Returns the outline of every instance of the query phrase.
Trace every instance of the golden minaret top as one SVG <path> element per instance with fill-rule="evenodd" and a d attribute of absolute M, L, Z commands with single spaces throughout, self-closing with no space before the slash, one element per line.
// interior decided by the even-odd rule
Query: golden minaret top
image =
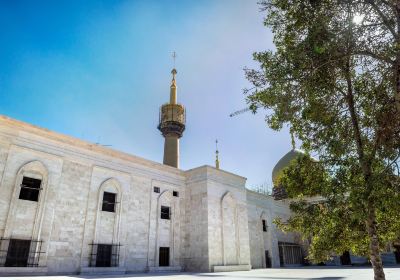
<path fill-rule="evenodd" d="M 292 150 L 295 150 L 296 149 L 296 145 L 293 131 L 292 130 L 291 128 L 290 130 L 291 140 Z"/>
<path fill-rule="evenodd" d="M 177 71 L 174 67 L 171 72 L 172 74 L 172 79 L 170 89 L 170 104 L 176 104 L 177 102 L 177 90 L 176 81 L 175 77 L 177 73 Z"/>
<path fill-rule="evenodd" d="M 218 140 L 214 141 L 216 142 L 216 156 L 215 165 L 216 169 L 219 169 L 220 167 L 219 157 L 218 144 Z"/>
<path fill-rule="evenodd" d="M 177 71 L 175 68 L 175 62 L 176 54 L 174 51 L 173 55 L 174 61 L 174 67 L 171 72 L 172 74 L 172 79 L 170 89 L 170 98 L 169 103 L 163 104 L 160 109 L 158 130 L 159 129 L 165 139 L 164 144 L 164 151 L 163 164 L 171 166 L 179 169 L 179 138 L 181 138 L 185 129 L 185 109 L 183 105 L 177 103 L 177 92 L 176 77 Z"/>

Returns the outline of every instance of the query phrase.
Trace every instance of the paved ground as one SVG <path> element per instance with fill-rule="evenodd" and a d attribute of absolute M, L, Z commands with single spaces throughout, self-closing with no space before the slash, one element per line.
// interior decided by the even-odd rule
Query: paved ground
<path fill-rule="evenodd" d="M 210 273 L 199 273 L 151 274 L 136 274 L 117 276 L 47 276 L 25 277 L 3 277 L 0 279 L 5 279 L 26 280 L 30 279 L 35 280 L 70 280 L 93 279 L 132 280 L 148 280 L 152 279 L 167 280 L 220 280 L 225 280 L 229 279 L 236 280 L 244 280 L 248 279 L 255 280 L 350 280 L 358 279 L 363 280 L 373 280 L 373 273 L 371 268 L 323 268 L 269 269 L 259 269 L 250 271 L 242 272 Z M 400 267 L 395 268 L 385 268 L 386 280 L 400 280 Z"/>

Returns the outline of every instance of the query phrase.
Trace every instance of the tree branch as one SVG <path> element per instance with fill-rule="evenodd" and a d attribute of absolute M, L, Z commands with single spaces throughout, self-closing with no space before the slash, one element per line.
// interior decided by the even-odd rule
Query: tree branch
<path fill-rule="evenodd" d="M 394 28 L 391 26 L 390 21 L 387 17 L 379 8 L 376 4 L 374 0 L 366 0 L 367 3 L 369 3 L 383 21 L 385 25 L 389 30 L 395 38 L 398 38 L 398 36 Z"/>
<path fill-rule="evenodd" d="M 381 56 L 372 52 L 373 51 L 365 50 L 354 51 L 354 55 L 359 55 L 372 57 L 373 58 L 390 64 L 393 65 L 395 64 L 395 61 L 394 61 L 389 58 Z"/>
<path fill-rule="evenodd" d="M 395 5 L 385 0 L 378 0 L 385 5 L 386 5 L 393 9 L 394 12 L 396 8 Z"/>
<path fill-rule="evenodd" d="M 397 175 L 400 176 L 400 169 L 398 164 L 397 161 L 393 163 L 395 164 L 397 171 Z"/>
<path fill-rule="evenodd" d="M 384 171 L 387 171 L 392 165 L 396 165 L 397 167 L 398 169 L 398 167 L 397 163 L 400 157 L 400 150 L 396 158 L 389 164 L 387 166 Z"/>

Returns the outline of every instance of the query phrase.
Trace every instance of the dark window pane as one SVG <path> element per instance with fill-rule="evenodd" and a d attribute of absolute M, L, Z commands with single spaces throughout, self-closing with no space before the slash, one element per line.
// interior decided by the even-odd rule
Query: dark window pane
<path fill-rule="evenodd" d="M 278 242 L 279 252 L 281 267 L 283 267 L 287 265 L 294 265 L 303 264 L 303 259 L 302 250 L 300 246 L 300 245 L 294 243 L 282 242 Z"/>
<path fill-rule="evenodd" d="M 96 267 L 109 267 L 111 266 L 112 246 L 113 245 L 105 244 L 98 244 L 97 247 L 96 263 Z"/>
<path fill-rule="evenodd" d="M 90 255 L 89 266 L 92 267 L 118 267 L 119 265 L 119 260 L 120 244 L 101 244 L 103 243 L 98 244 L 93 243 L 88 245 L 92 246 L 92 250 Z"/>
<path fill-rule="evenodd" d="M 26 267 L 28 263 L 28 259 L 29 255 L 31 241 L 29 240 L 10 239 L 5 265 L 7 267 Z"/>
<path fill-rule="evenodd" d="M 266 221 L 264 220 L 262 220 L 263 230 L 265 232 L 267 232 L 267 228 Z"/>
<path fill-rule="evenodd" d="M 345 251 L 342 255 L 341 257 L 340 255 L 340 260 L 342 265 L 351 265 L 351 257 L 349 251 Z"/>
<path fill-rule="evenodd" d="M 161 219 L 170 219 L 170 207 L 165 206 L 161 206 Z"/>
<path fill-rule="evenodd" d="M 400 245 L 394 245 L 395 250 L 394 255 L 395 253 L 396 263 L 399 264 L 400 264 Z"/>
<path fill-rule="evenodd" d="M 158 187 L 154 187 L 154 192 L 156 193 L 160 193 L 160 188 Z"/>
<path fill-rule="evenodd" d="M 169 247 L 160 247 L 159 254 L 159 266 L 169 266 Z"/>
<path fill-rule="evenodd" d="M 272 266 L 271 259 L 269 255 L 269 251 L 267 250 L 266 249 L 265 254 L 266 268 L 271 268 Z"/>
<path fill-rule="evenodd" d="M 27 177 L 23 177 L 21 188 L 19 196 L 19 199 L 26 200 L 34 201 L 38 201 L 39 193 L 41 184 L 41 180 Z"/>
<path fill-rule="evenodd" d="M 103 196 L 102 211 L 115 212 L 116 195 L 115 193 L 105 192 L 104 192 Z"/>
<path fill-rule="evenodd" d="M 178 197 L 179 197 L 179 193 L 177 191 L 173 191 L 173 196 Z"/>

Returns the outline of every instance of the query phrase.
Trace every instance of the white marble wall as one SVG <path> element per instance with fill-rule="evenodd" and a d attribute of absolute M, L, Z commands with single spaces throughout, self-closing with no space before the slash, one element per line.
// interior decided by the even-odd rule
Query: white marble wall
<path fill-rule="evenodd" d="M 298 236 L 293 233 L 285 233 L 279 230 L 273 222 L 276 217 L 279 217 L 283 220 L 287 220 L 290 216 L 290 211 L 288 203 L 284 201 L 275 201 L 272 197 L 263 195 L 252 191 L 247 191 L 247 200 L 248 218 L 250 237 L 250 241 L 251 263 L 253 268 L 262 268 L 266 266 L 265 251 L 268 250 L 271 258 L 272 267 L 280 267 L 278 243 L 279 241 L 284 242 L 299 243 Z M 262 219 L 265 219 L 268 227 L 267 232 L 263 232 L 262 223 Z"/>
<path fill-rule="evenodd" d="M 105 243 L 121 243 L 120 264 L 126 271 L 143 271 L 158 265 L 158 246 L 171 246 L 171 265 L 181 266 L 182 244 L 181 221 L 185 216 L 183 201 L 185 197 L 185 177 L 183 171 L 101 147 L 12 120 L 0 116 L 0 233 L 3 238 L 43 239 L 43 255 L 39 264 L 46 267 L 48 273 L 78 273 L 88 266 L 92 242 Z M 42 179 L 42 188 L 38 202 L 19 200 L 20 183 L 24 175 Z M 117 204 L 115 213 L 101 211 L 101 204 L 104 190 L 117 193 Z M 172 208 L 172 219 L 159 221 L 160 204 L 166 204 Z M 153 186 L 160 187 L 161 193 L 157 194 L 153 192 Z M 179 191 L 179 197 L 172 196 L 172 191 Z"/>
<path fill-rule="evenodd" d="M 246 193 L 244 187 L 246 179 L 242 177 L 208 166 L 203 166 L 186 172 L 187 177 L 186 186 L 186 198 L 185 239 L 184 243 L 185 249 L 185 269 L 199 271 L 213 271 L 216 266 L 228 266 L 234 269 L 242 264 L 249 267 L 250 263 L 249 240 L 247 222 Z"/>
<path fill-rule="evenodd" d="M 246 202 L 245 178 L 220 170 L 210 167 L 205 167 L 207 172 L 208 196 L 208 231 L 209 253 L 209 262 L 210 270 L 213 271 L 215 266 L 231 266 L 250 265 L 249 233 L 248 228 L 248 218 Z"/>
<path fill-rule="evenodd" d="M 209 256 L 208 233 L 208 211 L 207 188 L 207 180 L 203 169 L 193 169 L 186 172 L 186 194 L 185 203 L 186 215 L 184 219 L 183 230 L 184 228 L 184 269 L 187 271 L 209 271 Z"/>
<path fill-rule="evenodd" d="M 293 242 L 293 236 L 279 233 L 271 221 L 278 215 L 288 218 L 289 212 L 286 204 L 245 190 L 246 178 L 208 166 L 204 166 L 184 171 L 52 132 L 0 116 L 0 236 L 7 238 L 38 239 L 43 241 L 43 255 L 39 263 L 51 274 L 60 274 L 111 271 L 103 268 L 88 268 L 92 243 L 121 243 L 119 265 L 114 271 L 123 272 L 155 270 L 159 269 L 159 247 L 170 247 L 170 264 L 172 268 L 190 271 L 214 271 L 217 266 L 220 270 L 241 269 L 247 267 L 261 267 L 265 265 L 264 250 L 270 250 L 273 266 L 279 266 L 278 240 Z M 20 183 L 24 175 L 42 179 L 42 188 L 38 202 L 19 200 Z M 103 191 L 116 193 L 117 204 L 114 212 L 101 212 Z M 161 205 L 171 207 L 171 220 L 165 220 L 160 218 Z M 265 217 L 269 227 L 267 234 L 262 232 L 261 217 Z M 39 268 L 29 268 L 29 273 L 39 272 Z M 160 187 L 160 193 L 153 192 L 154 187 Z M 180 192 L 178 197 L 173 196 L 173 191 Z M 6 272 L 6 268 L 0 268 L 0 274 Z"/>

